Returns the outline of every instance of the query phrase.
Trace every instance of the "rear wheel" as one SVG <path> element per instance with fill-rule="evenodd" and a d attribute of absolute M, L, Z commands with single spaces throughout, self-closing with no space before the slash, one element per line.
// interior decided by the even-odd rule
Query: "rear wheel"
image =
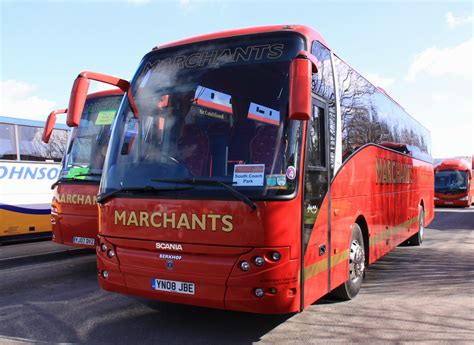
<path fill-rule="evenodd" d="M 361 287 L 365 271 L 365 249 L 363 236 L 359 224 L 354 224 L 349 252 L 349 279 L 343 284 L 331 292 L 331 295 L 340 300 L 349 300 L 354 298 L 358 293 Z"/>
<path fill-rule="evenodd" d="M 407 245 L 412 246 L 419 246 L 422 244 L 424 236 L 424 210 L 422 206 L 420 205 L 419 207 L 418 232 L 416 233 L 411 237 L 407 240 Z"/>

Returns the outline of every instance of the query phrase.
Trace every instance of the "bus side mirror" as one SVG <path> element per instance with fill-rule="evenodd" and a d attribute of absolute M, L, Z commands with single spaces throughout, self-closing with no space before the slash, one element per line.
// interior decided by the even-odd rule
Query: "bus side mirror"
<path fill-rule="evenodd" d="M 315 57 L 305 52 L 301 52 L 290 64 L 290 73 L 289 78 L 290 82 L 289 97 L 289 119 L 307 121 L 311 118 L 311 106 L 312 98 L 311 94 L 312 78 L 312 73 L 317 71 L 316 65 L 317 61 Z"/>
<path fill-rule="evenodd" d="M 43 130 L 42 140 L 44 143 L 48 143 L 56 122 L 56 115 L 61 114 L 67 113 L 67 109 L 57 109 L 59 110 L 55 110 L 50 113 L 45 124 L 44 131 Z"/>
<path fill-rule="evenodd" d="M 90 84 L 90 80 L 97 81 L 112 85 L 119 88 L 127 94 L 131 108 L 136 118 L 138 118 L 138 112 L 131 94 L 130 83 L 126 80 L 112 76 L 93 72 L 86 71 L 79 74 L 74 83 L 71 93 L 69 104 L 67 120 L 67 125 L 71 127 L 76 127 L 79 125 L 87 96 L 87 92 Z"/>
<path fill-rule="evenodd" d="M 70 97 L 66 122 L 69 127 L 75 127 L 79 126 L 82 115 L 84 108 L 90 83 L 89 79 L 82 77 L 79 75 L 74 82 Z"/>

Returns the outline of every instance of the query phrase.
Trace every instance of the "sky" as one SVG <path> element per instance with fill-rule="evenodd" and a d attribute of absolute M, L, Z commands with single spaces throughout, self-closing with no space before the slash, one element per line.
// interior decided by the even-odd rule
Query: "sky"
<path fill-rule="evenodd" d="M 310 26 L 321 33 L 335 52 L 376 85 L 382 87 L 415 118 L 430 130 L 432 138 L 432 154 L 435 158 L 459 156 L 470 156 L 474 153 L 473 38 L 473 3 L 469 1 L 307 1 L 291 0 L 283 1 L 177 0 L 173 1 L 137 0 L 91 1 L 87 0 L 21 1 L 0 0 L 0 115 L 42 120 L 54 109 L 67 107 L 72 83 L 79 72 L 86 70 L 115 75 L 125 79 L 131 79 L 142 57 L 155 46 L 197 35 L 236 28 L 280 24 L 301 24 Z M 95 83 L 90 91 L 102 90 L 105 86 Z"/>

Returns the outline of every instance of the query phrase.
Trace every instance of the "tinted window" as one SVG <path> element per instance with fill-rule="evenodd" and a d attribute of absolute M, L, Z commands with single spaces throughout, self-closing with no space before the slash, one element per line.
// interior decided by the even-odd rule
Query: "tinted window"
<path fill-rule="evenodd" d="M 288 77 L 290 61 L 303 47 L 303 42 L 299 36 L 281 33 L 269 35 L 254 35 L 250 37 L 235 37 L 213 42 L 204 42 L 159 50 L 147 55 L 132 84 L 135 102 L 140 115 L 138 119 L 130 112 L 125 100 L 114 126 L 110 149 L 104 168 L 106 175 L 101 186 L 101 193 L 120 188 L 138 188 L 146 186 L 169 189 L 169 179 L 186 179 L 192 177 L 229 184 L 249 196 L 257 198 L 292 194 L 296 185 L 296 170 L 300 138 L 299 121 L 287 121 L 289 82 Z M 202 195 L 207 198 L 232 196 L 219 185 L 209 183 L 197 186 L 193 189 L 177 191 L 169 190 L 167 196 Z"/>
<path fill-rule="evenodd" d="M 318 72 L 313 75 L 312 86 L 312 91 L 327 101 L 328 107 L 328 111 L 327 115 L 328 119 L 329 158 L 330 160 L 331 173 L 333 172 L 335 157 L 336 135 L 337 126 L 336 115 L 335 91 L 334 84 L 330 51 L 323 45 L 319 42 L 315 41 L 312 47 L 312 54 L 318 59 Z"/>
<path fill-rule="evenodd" d="M 435 191 L 437 192 L 458 191 L 462 191 L 467 189 L 468 185 L 468 176 L 466 171 L 452 170 L 444 170 L 440 171 L 437 171 L 435 175 Z"/>
<path fill-rule="evenodd" d="M 324 110 L 316 105 L 313 105 L 313 109 L 312 120 L 308 124 L 308 133 L 309 137 L 308 144 L 308 165 L 311 166 L 318 167 L 325 166 L 325 153 L 324 146 L 325 148 L 324 133 Z"/>
<path fill-rule="evenodd" d="M 335 63 L 338 77 L 341 105 L 343 152 L 343 160 L 347 159 L 355 150 L 368 143 L 373 143 L 392 148 L 402 147 L 398 144 L 406 146 L 400 150 L 405 151 L 417 158 L 430 161 L 430 139 L 429 132 L 414 119 L 401 107 L 382 91 L 374 86 L 339 58 L 335 57 Z"/>
<path fill-rule="evenodd" d="M 2 123 L 0 123 L 0 159 L 11 160 L 17 160 L 16 149 L 15 130 L 14 125 Z"/>

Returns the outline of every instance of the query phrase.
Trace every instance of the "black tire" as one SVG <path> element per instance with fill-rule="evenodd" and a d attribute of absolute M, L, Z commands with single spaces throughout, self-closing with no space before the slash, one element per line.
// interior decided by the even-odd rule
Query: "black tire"
<path fill-rule="evenodd" d="M 424 236 L 424 210 L 422 206 L 420 204 L 419 208 L 418 225 L 418 231 L 406 241 L 406 245 L 411 246 L 419 246 L 422 244 Z"/>
<path fill-rule="evenodd" d="M 344 283 L 332 291 L 331 295 L 337 299 L 342 300 L 350 300 L 356 297 L 360 290 L 365 273 L 366 261 L 364 240 L 360 226 L 358 224 L 354 224 L 349 250 L 349 279 Z"/>

